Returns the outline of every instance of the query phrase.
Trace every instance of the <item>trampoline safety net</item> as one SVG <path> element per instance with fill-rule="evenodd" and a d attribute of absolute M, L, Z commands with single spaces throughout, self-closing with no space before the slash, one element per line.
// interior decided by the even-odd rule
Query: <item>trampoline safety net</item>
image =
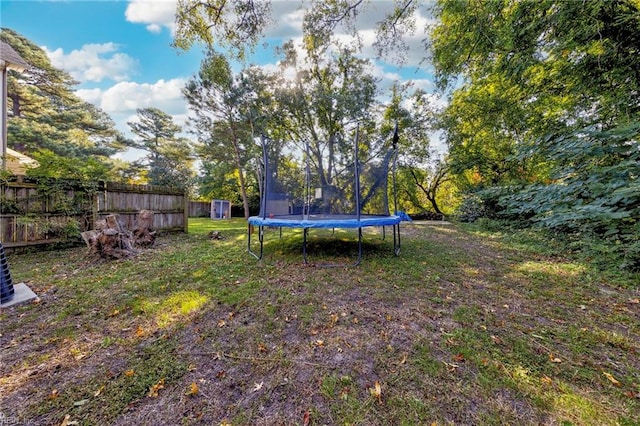
<path fill-rule="evenodd" d="M 304 228 L 304 240 L 303 251 L 306 260 L 306 230 L 313 228 L 359 228 L 359 242 L 361 248 L 361 228 L 369 226 L 393 226 L 394 238 L 394 252 L 398 255 L 400 239 L 399 230 L 400 217 L 390 213 L 390 206 L 395 212 L 395 165 L 397 149 L 397 131 L 392 140 L 386 143 L 369 144 L 358 142 L 358 131 L 351 147 L 343 141 L 332 140 L 322 145 L 288 145 L 262 137 L 262 161 L 260 171 L 261 202 L 259 216 L 249 217 L 249 252 L 258 258 L 262 257 L 263 226 Z M 259 226 L 260 253 L 256 254 L 251 249 L 251 226 Z M 358 262 L 362 256 L 360 247 Z M 333 155 L 323 155 L 326 151 Z"/>
<path fill-rule="evenodd" d="M 386 147 L 374 157 L 362 161 L 354 156 L 341 170 L 324 170 L 317 164 L 322 161 L 306 153 L 291 152 L 287 155 L 270 148 L 269 140 L 264 139 L 263 144 L 263 183 L 259 216 L 263 218 L 286 217 L 290 219 L 309 220 L 315 218 L 354 219 L 361 215 L 377 215 L 390 216 L 389 204 L 391 183 L 390 168 L 395 152 L 392 147 Z M 323 165 L 332 163 L 326 160 Z"/>

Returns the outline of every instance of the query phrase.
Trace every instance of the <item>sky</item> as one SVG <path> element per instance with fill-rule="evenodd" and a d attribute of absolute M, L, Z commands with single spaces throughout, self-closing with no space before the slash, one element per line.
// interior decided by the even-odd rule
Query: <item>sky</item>
<path fill-rule="evenodd" d="M 79 97 L 99 107 L 111 116 L 118 128 L 128 137 L 132 137 L 127 121 L 135 121 L 137 108 L 155 107 L 173 116 L 175 123 L 185 127 L 189 111 L 180 92 L 187 80 L 198 71 L 203 55 L 201 47 L 197 46 L 186 52 L 172 47 L 174 28 L 176 0 L 0 0 L 0 26 L 16 31 L 44 50 L 54 66 L 68 72 L 79 82 L 76 92 Z M 413 81 L 414 87 L 434 92 L 433 77 L 428 65 L 420 62 L 425 55 L 423 41 L 425 34 L 420 30 L 406 39 L 410 47 L 402 65 L 379 59 L 371 46 L 374 39 L 374 26 L 392 6 L 392 1 L 372 0 L 364 15 L 360 15 L 357 28 L 364 42 L 362 56 L 373 60 L 372 74 L 380 79 L 379 86 L 382 96 L 388 95 L 387 89 L 395 82 Z M 273 0 L 272 5 L 273 21 L 249 62 L 266 68 L 275 67 L 278 59 L 273 49 L 289 39 L 299 43 L 302 35 L 302 8 L 306 4 L 299 0 Z M 419 9 L 416 28 L 422 29 L 429 22 L 427 9 Z M 132 150 L 120 156 L 130 162 L 142 153 Z M 243 64 L 233 63 L 233 68 L 238 72 Z"/>

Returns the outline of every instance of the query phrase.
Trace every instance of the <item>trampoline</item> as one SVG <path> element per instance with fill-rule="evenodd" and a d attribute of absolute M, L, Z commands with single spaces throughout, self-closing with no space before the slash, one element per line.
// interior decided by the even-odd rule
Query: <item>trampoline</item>
<path fill-rule="evenodd" d="M 282 239 L 282 228 L 297 228 L 303 230 L 302 252 L 304 263 L 308 263 L 307 252 L 308 232 L 313 229 L 357 229 L 357 239 L 358 251 L 355 265 L 360 265 L 363 255 L 362 245 L 363 236 L 362 229 L 368 227 L 381 227 L 384 240 L 386 234 L 385 227 L 391 227 L 393 235 L 393 252 L 397 257 L 400 252 L 400 229 L 401 215 L 389 213 L 389 197 L 393 198 L 394 211 L 396 210 L 395 183 L 395 163 L 397 155 L 398 132 L 396 126 L 391 145 L 386 147 L 384 143 L 364 143 L 359 140 L 359 132 L 356 128 L 353 146 L 343 158 L 328 159 L 321 155 L 326 149 L 326 145 L 310 147 L 308 142 L 303 146 L 302 153 L 261 136 L 263 156 L 259 170 L 260 194 L 260 214 L 248 218 L 248 252 L 258 260 L 262 259 L 264 251 L 265 230 L 277 229 Z M 343 164 L 343 169 L 322 170 L 322 164 Z M 364 160 L 360 158 L 359 151 L 362 146 L 369 154 Z M 257 247 L 252 247 L 252 234 L 257 228 Z M 337 142 L 330 140 L 327 144 Z"/>

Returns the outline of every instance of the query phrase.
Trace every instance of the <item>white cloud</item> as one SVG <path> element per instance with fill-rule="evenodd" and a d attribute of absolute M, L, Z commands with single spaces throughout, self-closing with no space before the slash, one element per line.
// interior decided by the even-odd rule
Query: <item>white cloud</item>
<path fill-rule="evenodd" d="M 271 5 L 271 15 L 273 19 L 273 23 L 266 28 L 264 33 L 265 37 L 271 38 L 282 39 L 286 40 L 290 38 L 299 37 L 302 33 L 302 27 L 304 14 L 303 3 L 300 1 L 274 1 Z"/>
<path fill-rule="evenodd" d="M 82 99 L 89 103 L 99 106 L 101 102 L 102 94 L 102 90 L 97 88 L 92 89 L 80 89 L 76 91 L 76 94 Z"/>
<path fill-rule="evenodd" d="M 134 112 L 138 108 L 155 107 L 160 109 L 169 114 L 180 113 L 185 112 L 185 104 L 180 90 L 184 87 L 185 80 L 177 78 L 166 81 L 162 79 L 152 84 L 147 83 L 121 82 L 109 88 L 103 93 L 100 106 L 108 113 L 116 112 L 120 113 L 127 112 Z"/>
<path fill-rule="evenodd" d="M 50 50 L 45 46 L 42 47 L 54 66 L 68 72 L 74 78 L 81 81 L 85 81 L 100 82 L 105 79 L 110 79 L 116 81 L 123 81 L 130 77 L 132 71 L 136 70 L 138 66 L 138 62 L 126 54 L 118 53 L 119 45 L 110 42 L 99 44 L 84 44 L 81 49 L 73 50 L 67 54 L 62 48 Z"/>
<path fill-rule="evenodd" d="M 160 25 L 156 24 L 151 24 L 146 27 L 148 31 L 153 33 L 157 34 L 161 32 L 162 28 Z"/>
<path fill-rule="evenodd" d="M 172 116 L 175 123 L 184 126 L 188 112 L 186 104 L 181 93 L 186 81 L 180 78 L 167 80 L 159 80 L 153 83 L 120 82 L 106 89 L 85 89 L 77 90 L 76 93 L 80 98 L 97 106 L 109 114 L 116 124 L 117 128 L 127 136 L 132 137 L 127 122 L 135 121 L 136 109 L 151 107 L 155 107 Z"/>
<path fill-rule="evenodd" d="M 175 28 L 175 15 L 177 0 L 131 0 L 125 12 L 127 22 L 147 24 L 147 30 L 153 33 L 159 33 L 163 27 L 168 28 L 173 35 Z"/>

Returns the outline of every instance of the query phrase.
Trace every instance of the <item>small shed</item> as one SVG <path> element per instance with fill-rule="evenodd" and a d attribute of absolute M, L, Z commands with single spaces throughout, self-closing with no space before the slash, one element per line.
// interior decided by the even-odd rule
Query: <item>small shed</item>
<path fill-rule="evenodd" d="M 211 201 L 211 219 L 227 219 L 231 218 L 231 202 L 227 200 L 221 200 L 215 199 Z"/>

